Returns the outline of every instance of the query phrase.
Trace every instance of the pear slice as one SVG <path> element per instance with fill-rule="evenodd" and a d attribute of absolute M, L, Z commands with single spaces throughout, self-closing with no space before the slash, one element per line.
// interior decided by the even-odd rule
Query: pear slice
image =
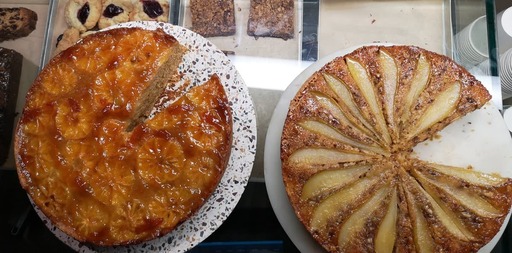
<path fill-rule="evenodd" d="M 391 130 L 391 134 L 397 139 L 399 132 L 397 128 L 394 116 L 395 104 L 395 98 L 398 81 L 398 69 L 394 59 L 386 52 L 384 50 L 380 50 L 379 53 L 378 60 L 383 81 L 384 95 L 384 107 L 387 117 L 387 121 L 389 125 Z"/>
<path fill-rule="evenodd" d="M 301 127 L 309 131 L 326 137 L 333 140 L 350 145 L 351 146 L 374 153 L 378 154 L 389 155 L 389 152 L 385 152 L 381 147 L 377 146 L 371 146 L 354 140 L 349 138 L 344 135 L 339 131 L 324 123 L 317 121 L 312 120 L 309 120 L 298 123 Z"/>
<path fill-rule="evenodd" d="M 457 200 L 461 205 L 471 210 L 480 216 L 491 218 L 496 218 L 502 216 L 502 213 L 488 202 L 477 194 L 469 191 L 457 186 L 453 186 L 446 184 L 444 184 L 436 180 L 432 180 L 428 178 L 421 173 L 414 169 L 413 172 L 414 176 L 420 181 L 423 186 L 432 197 L 442 206 L 442 202 L 440 202 L 435 190 L 433 190 L 433 186 L 440 190 L 449 195 L 453 199 Z M 466 234 L 462 227 L 460 230 Z M 453 219 L 458 220 L 454 215 Z M 448 212 L 444 207 L 444 210 Z"/>
<path fill-rule="evenodd" d="M 410 82 L 410 88 L 406 94 L 404 103 L 403 108 L 404 108 L 403 113 L 401 116 L 401 120 L 405 125 L 410 116 L 410 112 L 412 109 L 413 105 L 417 100 L 422 91 L 425 89 L 429 80 L 430 72 L 430 64 L 426 58 L 422 53 L 418 60 L 417 65 L 413 77 Z"/>
<path fill-rule="evenodd" d="M 337 217 L 341 213 L 349 207 L 361 201 L 361 198 L 368 194 L 369 189 L 380 181 L 380 177 L 375 177 L 371 178 L 365 177 L 352 184 L 347 186 L 327 198 L 318 205 L 313 211 L 310 227 L 315 231 L 326 232 L 325 230 L 328 222 L 333 218 Z"/>
<path fill-rule="evenodd" d="M 365 68 L 357 61 L 347 57 L 346 62 L 351 75 L 361 92 L 365 100 L 369 106 L 371 112 L 376 122 L 376 129 L 382 139 L 388 147 L 391 143 L 391 139 L 381 107 L 379 97 L 377 96 L 375 88 Z"/>
<path fill-rule="evenodd" d="M 308 167 L 321 166 L 335 166 L 342 163 L 360 161 L 368 159 L 367 155 L 364 155 L 324 148 L 305 148 L 296 151 L 289 156 L 289 162 L 292 164 Z"/>
<path fill-rule="evenodd" d="M 324 78 L 330 87 L 339 98 L 339 103 L 343 105 L 348 109 L 347 118 L 359 129 L 364 132 L 368 135 L 376 135 L 375 129 L 372 126 L 362 115 L 360 111 L 353 98 L 351 93 L 344 82 L 333 76 L 327 73 L 323 73 Z"/>
<path fill-rule="evenodd" d="M 342 169 L 328 170 L 322 171 L 314 175 L 304 184 L 302 192 L 302 199 L 310 199 L 322 193 L 333 189 L 340 188 L 353 182 L 359 179 L 363 175 L 370 169 L 371 165 L 360 165 Z"/>
<path fill-rule="evenodd" d="M 359 126 L 350 119 L 354 117 L 351 114 L 343 111 L 342 106 L 339 106 L 339 104 L 331 98 L 322 93 L 313 91 L 312 94 L 319 104 L 325 109 L 337 120 L 342 124 L 349 127 L 353 133 L 361 136 L 365 136 L 373 142 L 377 142 L 376 141 L 375 135 L 367 129 L 363 127 Z"/>
<path fill-rule="evenodd" d="M 461 86 L 459 82 L 452 82 L 445 90 L 438 94 L 434 101 L 428 106 L 409 132 L 407 134 L 407 139 L 411 139 L 418 134 L 424 131 L 436 123 L 441 121 L 450 115 L 455 110 L 460 98 L 461 94 Z"/>
<path fill-rule="evenodd" d="M 415 245 L 415 249 L 420 253 L 430 253 L 434 252 L 435 244 L 430 232 L 427 221 L 424 216 L 420 208 L 416 203 L 411 193 L 406 190 L 405 192 L 411 216 L 413 222 L 412 227 L 413 225 L 413 233 Z"/>
<path fill-rule="evenodd" d="M 439 206 L 447 216 L 468 239 L 474 240 L 475 238 L 471 232 L 463 225 L 463 221 L 461 221 L 453 211 L 448 208 L 446 204 L 442 201 L 436 192 L 434 187 L 440 187 L 433 181 L 428 179 L 419 173 L 415 170 L 412 170 L 413 174 L 418 180 L 429 195 Z"/>
<path fill-rule="evenodd" d="M 464 233 L 457 225 L 456 221 L 454 221 L 455 216 L 450 210 L 446 209 L 446 211 L 434 200 L 432 196 L 427 193 L 419 184 L 417 181 L 410 176 L 406 176 L 409 178 L 407 180 L 411 182 L 411 186 L 417 189 L 417 193 L 426 199 L 432 208 L 431 211 L 429 208 L 428 213 L 433 211 L 434 216 L 439 220 L 442 225 L 446 230 L 448 232 L 460 240 L 468 241 L 468 237 Z M 428 208 L 426 205 L 425 208 Z"/>
<path fill-rule="evenodd" d="M 349 246 L 350 242 L 355 241 L 358 234 L 365 229 L 365 225 L 367 224 L 368 220 L 372 218 L 372 214 L 381 206 L 381 204 L 388 195 L 391 190 L 387 187 L 383 187 L 376 192 L 369 200 L 358 209 L 344 222 L 339 231 L 338 236 L 338 245 L 340 249 L 344 249 Z M 365 241 L 371 238 L 365 238 L 364 241 Z"/>
<path fill-rule="evenodd" d="M 466 168 L 456 167 L 437 164 L 429 164 L 429 168 L 430 168 L 440 173 L 461 179 L 467 182 L 475 185 L 484 186 L 499 186 L 507 182 L 507 178 L 498 177 L 493 175 L 480 172 Z"/>
<path fill-rule="evenodd" d="M 391 199 L 387 209 L 387 212 L 380 225 L 375 239 L 375 253 L 392 253 L 396 239 L 397 229 L 398 202 L 398 198 L 397 193 L 395 188 L 392 193 Z"/>

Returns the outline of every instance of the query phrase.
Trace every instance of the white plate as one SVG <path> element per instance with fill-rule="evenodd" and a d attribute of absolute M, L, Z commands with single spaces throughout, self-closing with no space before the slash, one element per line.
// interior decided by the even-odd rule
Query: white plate
<path fill-rule="evenodd" d="M 489 103 L 479 109 L 454 122 L 439 133 L 441 138 L 419 144 L 414 150 L 417 157 L 434 162 L 437 161 L 447 165 L 466 166 L 470 164 L 477 170 L 490 173 L 497 173 L 506 177 L 512 177 L 512 141 L 510 134 L 498 109 L 493 104 Z M 279 221 L 287 234 L 295 245 L 301 252 L 318 253 L 325 251 L 312 237 L 297 217 L 286 194 L 282 176 L 280 154 L 280 143 L 282 131 L 290 103 L 304 82 L 316 71 L 336 57 L 346 55 L 361 46 L 356 46 L 332 54 L 313 64 L 301 73 L 286 89 L 277 105 L 270 122 L 266 138 L 264 161 L 265 182 L 272 207 Z M 511 213 L 509 212 L 502 227 L 495 237 L 478 252 L 490 252 L 501 236 L 509 220 Z"/>
<path fill-rule="evenodd" d="M 191 80 L 192 85 L 198 85 L 204 83 L 214 72 L 219 76 L 228 96 L 233 115 L 233 141 L 229 163 L 223 176 L 217 188 L 206 202 L 194 215 L 168 234 L 156 239 L 136 245 L 111 247 L 95 247 L 81 243 L 73 238 L 68 236 L 53 225 L 36 206 L 35 209 L 50 230 L 61 240 L 76 251 L 83 252 L 96 252 L 100 251 L 119 252 L 184 252 L 194 247 L 215 231 L 225 220 L 233 210 L 241 197 L 249 178 L 254 161 L 256 149 L 256 120 L 254 108 L 251 98 L 242 78 L 226 56 L 210 42 L 201 36 L 187 29 L 166 23 L 146 22 L 131 22 L 108 28 L 127 27 L 140 27 L 145 29 L 154 30 L 158 28 L 175 37 L 180 43 L 188 48 L 188 52 L 184 55 L 183 60 L 179 68 L 180 73 L 184 74 L 185 79 Z M 194 65 L 191 61 L 196 61 Z"/>

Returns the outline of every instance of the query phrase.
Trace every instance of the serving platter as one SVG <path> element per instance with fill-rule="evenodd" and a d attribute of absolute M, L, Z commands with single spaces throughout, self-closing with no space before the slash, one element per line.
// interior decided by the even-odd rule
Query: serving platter
<path fill-rule="evenodd" d="M 197 34 L 185 28 L 165 23 L 137 21 L 113 26 L 107 29 L 114 29 L 124 27 L 137 27 L 150 30 L 161 29 L 168 34 L 173 36 L 188 49 L 179 67 L 179 72 L 183 75 L 183 79 L 190 80 L 191 87 L 203 84 L 213 73 L 218 75 L 228 96 L 229 103 L 232 109 L 233 127 L 233 139 L 230 158 L 225 173 L 216 189 L 202 207 L 192 216 L 168 234 L 156 239 L 136 245 L 109 247 L 100 247 L 84 244 L 67 235 L 53 225 L 49 219 L 34 205 L 35 210 L 50 230 L 61 240 L 73 249 L 80 252 L 101 252 L 105 251 L 114 252 L 185 252 L 198 244 L 215 231 L 226 219 L 236 206 L 246 186 L 251 173 L 256 151 L 256 121 L 254 107 L 248 90 L 242 78 L 226 56 L 208 40 Z"/>
<path fill-rule="evenodd" d="M 464 116 L 439 132 L 439 138 L 421 143 L 415 147 L 413 155 L 424 160 L 449 165 L 466 167 L 470 165 L 476 170 L 488 173 L 496 173 L 502 176 L 512 178 L 512 140 L 503 118 L 496 106 L 489 101 L 482 108 Z M 307 68 L 293 80 L 283 93 L 275 109 L 269 124 L 265 144 L 264 167 L 265 180 L 270 202 L 275 213 L 284 230 L 298 249 L 302 252 L 320 253 L 325 251 L 314 239 L 298 219 L 288 199 L 283 181 L 280 154 L 280 144 L 282 131 L 288 111 L 289 104 L 305 81 L 316 71 L 335 58 L 349 53 L 364 45 L 359 45 L 336 52 L 321 59 Z M 478 251 L 479 253 L 490 252 L 494 247 L 503 233 L 509 221 L 512 209 L 508 214 L 500 230 L 490 242 Z M 391 44 L 378 44 L 382 45 L 393 45 Z"/>

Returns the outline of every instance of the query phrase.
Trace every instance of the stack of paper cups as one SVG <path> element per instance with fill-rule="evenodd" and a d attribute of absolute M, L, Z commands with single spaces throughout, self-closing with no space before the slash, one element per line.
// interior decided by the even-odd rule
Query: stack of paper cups
<path fill-rule="evenodd" d="M 512 47 L 512 7 L 509 7 L 509 8 L 501 12 L 497 15 L 496 22 L 498 38 L 498 46 L 500 54 L 503 54 Z"/>

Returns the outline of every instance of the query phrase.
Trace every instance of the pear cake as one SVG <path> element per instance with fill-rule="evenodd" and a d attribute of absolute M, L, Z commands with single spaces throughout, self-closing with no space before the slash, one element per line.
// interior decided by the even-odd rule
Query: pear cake
<path fill-rule="evenodd" d="M 165 235 L 194 214 L 207 200 L 217 186 L 227 166 L 231 150 L 232 132 L 232 114 L 227 95 L 218 76 L 214 74 L 202 84 L 188 85 L 178 70 L 187 49 L 172 36 L 160 29 L 152 30 L 137 28 L 117 28 L 92 34 L 54 57 L 40 73 L 29 90 L 15 136 L 15 157 L 20 182 L 34 203 L 53 224 L 68 235 L 83 243 L 103 246 L 135 244 Z"/>
<path fill-rule="evenodd" d="M 413 148 L 423 141 L 436 138 L 439 131 L 465 115 L 482 107 L 491 97 L 485 87 L 464 69 L 447 57 L 413 46 L 366 46 L 329 62 L 311 76 L 303 85 L 290 103 L 281 138 L 281 151 L 282 173 L 286 191 L 297 216 L 314 238 L 329 252 L 475 252 L 488 243 L 498 232 L 510 210 L 512 197 L 512 180 L 495 174 L 485 174 L 472 169 L 421 160 L 413 156 Z"/>

